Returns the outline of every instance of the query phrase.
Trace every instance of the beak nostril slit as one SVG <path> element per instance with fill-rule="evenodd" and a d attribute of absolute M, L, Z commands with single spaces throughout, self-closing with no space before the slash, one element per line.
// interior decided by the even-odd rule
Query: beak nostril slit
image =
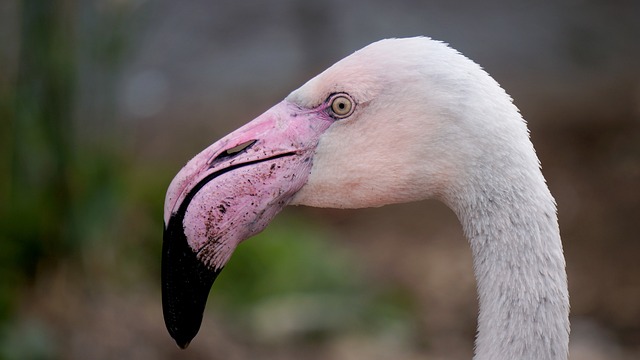
<path fill-rule="evenodd" d="M 221 160 L 227 160 L 236 156 L 247 150 L 253 146 L 258 140 L 253 139 L 237 145 L 233 147 L 223 151 L 214 158 L 208 163 L 212 166 Z"/>
<path fill-rule="evenodd" d="M 247 149 L 257 142 L 257 140 L 250 140 L 246 142 L 245 142 L 234 147 L 226 150 L 222 153 L 228 155 L 226 156 L 231 156 L 241 152 Z"/>

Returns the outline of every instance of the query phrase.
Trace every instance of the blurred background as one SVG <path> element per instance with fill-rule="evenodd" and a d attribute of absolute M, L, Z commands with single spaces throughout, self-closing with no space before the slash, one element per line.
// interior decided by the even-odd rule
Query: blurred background
<path fill-rule="evenodd" d="M 354 211 L 288 207 L 266 231 L 241 245 L 212 289 L 202 329 L 187 351 L 179 351 L 165 330 L 160 305 L 159 272 L 164 194 L 171 179 L 188 159 L 223 135 L 266 110 L 319 71 L 370 42 L 383 38 L 425 35 L 445 41 L 485 67 L 511 95 L 529 123 L 548 183 L 557 200 L 568 268 L 572 307 L 571 360 L 640 359 L 640 96 L 640 2 L 631 0 L 509 1 L 323 1 L 279 0 L 271 2 L 135 0 L 2 0 L 0 12 L 0 359 L 471 359 L 477 308 L 470 252 L 454 214 L 441 204 L 430 201 Z"/>

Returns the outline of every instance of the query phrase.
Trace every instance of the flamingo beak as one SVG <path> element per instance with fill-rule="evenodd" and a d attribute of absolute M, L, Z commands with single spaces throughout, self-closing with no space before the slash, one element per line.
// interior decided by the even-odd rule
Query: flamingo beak
<path fill-rule="evenodd" d="M 167 329 L 179 347 L 186 348 L 199 330 L 210 288 L 239 243 L 263 230 L 307 181 L 316 147 L 321 134 L 331 125 L 333 119 L 323 111 L 303 109 L 285 100 L 250 122 L 211 145 L 193 158 L 175 177 L 168 188 L 164 209 L 164 229 L 161 272 L 163 312 Z"/>

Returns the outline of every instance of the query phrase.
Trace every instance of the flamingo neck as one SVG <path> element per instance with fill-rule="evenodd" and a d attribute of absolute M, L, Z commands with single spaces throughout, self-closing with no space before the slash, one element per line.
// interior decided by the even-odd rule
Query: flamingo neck
<path fill-rule="evenodd" d="M 510 359 L 529 360 L 566 360 L 568 355 L 569 318 L 569 305 L 565 263 L 557 220 L 555 203 L 545 183 L 537 164 L 526 170 L 510 167 L 502 179 L 497 178 L 495 168 L 487 169 L 487 177 L 483 176 L 481 171 L 475 186 L 469 186 L 464 194 L 453 201 L 452 208 L 457 212 L 472 250 L 479 301 L 478 329 L 476 343 L 475 360 L 505 360 Z M 489 186 L 486 179 L 491 179 Z"/>

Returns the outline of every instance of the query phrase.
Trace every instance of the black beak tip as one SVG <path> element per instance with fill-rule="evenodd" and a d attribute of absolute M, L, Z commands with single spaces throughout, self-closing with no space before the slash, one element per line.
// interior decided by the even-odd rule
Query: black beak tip
<path fill-rule="evenodd" d="M 184 350 L 185 349 L 189 346 L 190 342 L 190 340 L 181 340 L 175 339 L 177 344 L 179 348 Z"/>
<path fill-rule="evenodd" d="M 184 215 L 178 214 L 171 217 L 168 225 L 164 229 L 161 272 L 163 313 L 166 327 L 169 333 L 181 349 L 185 349 L 197 334 L 200 328 L 206 303 L 210 289 L 221 269 L 213 270 L 199 260 L 188 244 L 182 224 Z"/>
<path fill-rule="evenodd" d="M 177 346 L 181 349 L 186 349 L 197 334 L 201 325 L 202 317 L 202 312 L 200 315 L 191 313 L 192 314 L 185 313 L 183 315 L 189 318 L 191 314 L 192 322 L 183 321 L 183 318 L 175 318 L 169 317 L 165 313 L 165 322 L 170 335 L 174 340 Z"/>

